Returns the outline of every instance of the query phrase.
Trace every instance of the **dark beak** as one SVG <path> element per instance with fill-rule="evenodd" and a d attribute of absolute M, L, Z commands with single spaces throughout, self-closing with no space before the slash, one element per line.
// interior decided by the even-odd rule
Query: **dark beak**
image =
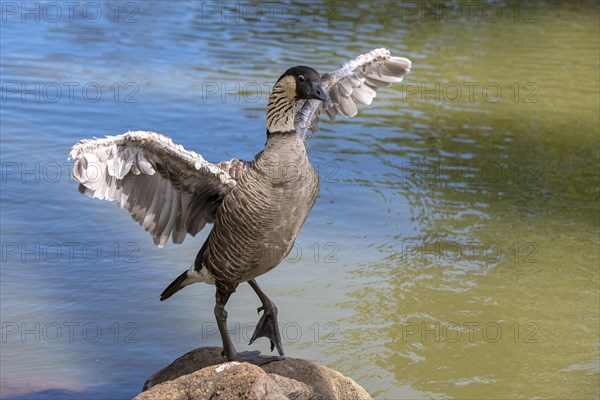
<path fill-rule="evenodd" d="M 311 85 L 311 89 L 309 95 L 311 99 L 315 99 L 320 100 L 324 102 L 328 102 L 331 100 L 330 99 L 325 92 L 320 82 L 315 82 Z"/>

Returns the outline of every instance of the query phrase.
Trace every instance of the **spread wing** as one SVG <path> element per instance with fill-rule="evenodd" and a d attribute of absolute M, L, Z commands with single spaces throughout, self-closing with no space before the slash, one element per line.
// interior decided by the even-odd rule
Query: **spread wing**
<path fill-rule="evenodd" d="M 370 105 L 376 95 L 376 91 L 380 88 L 389 86 L 393 83 L 402 81 L 403 77 L 410 72 L 411 61 L 405 58 L 397 57 L 392 57 L 387 49 L 379 48 L 358 57 L 344 64 L 341 68 L 330 74 L 324 74 L 321 80 L 322 86 L 331 99 L 331 103 L 324 103 L 318 100 L 305 100 L 298 107 L 295 119 L 295 128 L 297 133 L 304 137 L 309 129 L 313 132 L 318 131 L 318 121 L 321 111 L 325 111 L 333 122 L 337 114 L 353 118 L 357 113 L 356 99 L 364 104 Z"/>
<path fill-rule="evenodd" d="M 116 201 L 119 207 L 128 209 L 134 220 L 153 236 L 156 245 L 163 247 L 171 235 L 174 243 L 182 243 L 187 233 L 193 236 L 207 224 L 214 221 L 215 212 L 224 196 L 236 185 L 236 179 L 243 170 L 246 162 L 236 159 L 213 164 L 194 152 L 185 150 L 181 145 L 174 144 L 170 138 L 153 132 L 136 131 L 116 136 L 109 136 L 103 139 L 81 140 L 72 147 L 69 158 L 75 160 L 72 172 L 73 178 L 80 183 L 79 192 L 94 198 Z"/>

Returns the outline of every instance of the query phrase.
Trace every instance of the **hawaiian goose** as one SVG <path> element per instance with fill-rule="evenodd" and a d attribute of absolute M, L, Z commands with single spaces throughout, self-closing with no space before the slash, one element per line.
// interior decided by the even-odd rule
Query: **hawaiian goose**
<path fill-rule="evenodd" d="M 234 159 L 214 164 L 157 133 L 136 131 L 102 139 L 82 140 L 73 146 L 69 157 L 75 160 L 72 177 L 80 183 L 79 191 L 95 198 L 116 201 L 119 207 L 128 209 L 134 220 L 153 236 L 156 245 L 163 247 L 171 236 L 174 243 L 182 243 L 187 233 L 194 236 L 209 222 L 214 226 L 190 268 L 174 280 L 163 292 L 160 299 L 165 300 L 184 287 L 199 281 L 216 285 L 215 315 L 223 343 L 223 353 L 227 360 L 241 360 L 259 364 L 284 358 L 277 321 L 277 308 L 259 287 L 255 278 L 275 268 L 290 251 L 297 235 L 315 202 L 319 191 L 319 180 L 307 157 L 305 138 L 308 130 L 316 131 L 320 111 L 324 110 L 332 120 L 338 114 L 352 118 L 357 112 L 355 100 L 370 105 L 378 89 L 400 81 L 410 71 L 411 63 L 407 58 L 392 57 L 387 49 L 376 49 L 345 64 L 338 70 L 322 77 L 312 68 L 300 66 L 289 69 L 276 81 L 269 99 L 266 118 L 267 140 L 264 148 L 251 162 Z M 271 341 L 271 350 L 276 347 L 280 357 L 261 356 L 258 352 L 236 352 L 227 330 L 225 304 L 241 282 L 248 282 L 260 299 L 262 314 L 250 342 L 265 336 Z M 290 165 L 302 174 L 286 174 L 285 169 Z"/>

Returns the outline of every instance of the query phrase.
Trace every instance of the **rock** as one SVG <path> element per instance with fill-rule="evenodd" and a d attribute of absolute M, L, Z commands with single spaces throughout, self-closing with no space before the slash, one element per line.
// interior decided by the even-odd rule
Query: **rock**
<path fill-rule="evenodd" d="M 338 372 L 306 360 L 291 358 L 266 364 L 259 367 L 249 363 L 225 362 L 221 354 L 221 348 L 200 348 L 187 353 L 156 373 L 147 380 L 142 391 L 134 400 L 175 399 L 179 400 L 198 399 L 218 399 L 222 400 L 237 399 L 313 400 L 322 399 L 356 400 L 371 399 L 368 393 L 354 381 Z"/>
<path fill-rule="evenodd" d="M 267 373 L 260 368 L 251 364 L 231 362 L 205 368 L 179 378 L 156 385 L 149 390 L 141 393 L 136 399 L 228 399 L 272 399 L 276 400 L 295 399 L 309 399 L 313 391 L 308 386 L 295 380 Z"/>

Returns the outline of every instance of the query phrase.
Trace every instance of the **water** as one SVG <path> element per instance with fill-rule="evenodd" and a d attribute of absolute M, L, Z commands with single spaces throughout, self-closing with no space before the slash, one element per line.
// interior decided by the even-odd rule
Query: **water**
<path fill-rule="evenodd" d="M 193 285 L 162 304 L 157 296 L 193 259 L 207 232 L 178 246 L 155 249 L 149 236 L 113 205 L 80 196 L 69 179 L 66 158 L 71 145 L 80 139 L 140 129 L 158 131 L 214 161 L 236 157 L 251 159 L 264 143 L 264 111 L 270 84 L 289 66 L 306 63 L 325 73 L 370 48 L 385 47 L 415 63 L 405 83 L 380 92 L 372 107 L 361 107 L 358 118 L 321 123 L 322 131 L 308 142 L 311 159 L 320 168 L 321 194 L 286 263 L 258 280 L 279 307 L 286 354 L 324 364 L 354 378 L 376 398 L 597 398 L 599 394 L 599 317 L 599 9 L 596 2 L 558 4 L 554 2 L 486 3 L 470 13 L 467 3 L 356 2 L 285 3 L 145 2 L 79 2 L 71 12 L 66 2 L 29 3 L 29 15 L 20 3 L 3 2 L 1 31 L 2 239 L 1 292 L 2 313 L 1 394 L 3 398 L 125 398 L 135 396 L 146 378 L 183 353 L 197 347 L 221 345 L 213 319 L 214 291 L 209 286 Z M 229 301 L 231 329 L 239 349 L 246 349 L 259 302 L 246 284 Z M 268 353 L 264 338 L 251 347 Z"/>

